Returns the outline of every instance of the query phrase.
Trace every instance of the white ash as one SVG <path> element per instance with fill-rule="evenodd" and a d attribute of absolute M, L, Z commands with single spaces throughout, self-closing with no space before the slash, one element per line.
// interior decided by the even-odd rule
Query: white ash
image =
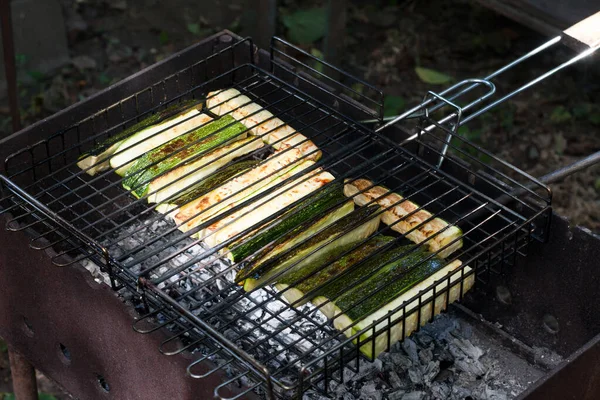
<path fill-rule="evenodd" d="M 151 279 L 159 279 L 186 264 L 191 265 L 156 285 L 175 298 L 196 288 L 190 295 L 180 300 L 180 304 L 222 332 L 228 332 L 229 339 L 267 365 L 271 371 L 284 370 L 277 378 L 292 383 L 296 380 L 298 372 L 305 363 L 312 361 L 329 349 L 339 344 L 337 340 L 324 340 L 339 333 L 327 325 L 327 319 L 309 303 L 296 310 L 277 298 L 277 294 L 273 289 L 259 290 L 246 294 L 240 286 L 234 284 L 235 272 L 228 261 L 215 255 L 205 256 L 210 249 L 190 238 L 176 239 L 182 235 L 179 231 L 173 230 L 174 224 L 163 219 L 135 221 L 109 237 L 103 243 L 109 250 L 112 257 L 121 258 L 132 250 L 136 252 L 121 261 L 125 266 L 141 259 L 141 263 L 131 265 L 130 270 L 135 274 L 154 268 L 146 275 Z M 236 299 L 231 305 L 215 312 L 220 302 Z M 157 247 L 166 247 L 157 254 L 150 255 Z M 156 319 L 161 322 L 167 319 L 160 314 Z M 314 347 L 323 341 L 327 343 L 320 348 Z M 105 275 L 105 283 L 110 282 Z M 160 260 L 168 260 L 161 264 Z"/>
<path fill-rule="evenodd" d="M 503 400 L 515 398 L 529 385 L 542 376 L 543 372 L 500 346 L 497 342 L 476 330 L 467 322 L 450 312 L 436 317 L 434 321 L 400 343 L 394 344 L 389 352 L 381 354 L 373 363 L 363 362 L 357 373 L 345 368 L 342 384 L 338 373 L 333 375 L 338 381 L 330 381 L 328 395 L 332 398 L 348 400 L 377 400 L 381 399 L 396 400 L 462 400 L 466 398 L 485 400 Z M 312 400 L 325 398 L 322 393 L 308 391 L 303 396 L 303 400 Z"/>

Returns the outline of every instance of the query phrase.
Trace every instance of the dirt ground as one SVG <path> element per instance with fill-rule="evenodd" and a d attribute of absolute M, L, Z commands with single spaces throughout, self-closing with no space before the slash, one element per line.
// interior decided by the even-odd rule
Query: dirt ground
<path fill-rule="evenodd" d="M 350 2 L 342 67 L 381 88 L 396 104 L 413 105 L 420 102 L 427 90 L 441 91 L 445 86 L 426 83 L 415 72 L 417 66 L 441 72 L 451 81 L 484 76 L 549 39 L 471 2 L 435 0 L 419 1 L 389 1 L 372 5 L 357 1 Z M 196 0 L 62 0 L 72 62 L 52 76 L 26 71 L 35 78 L 33 83 L 20 86 L 20 101 L 24 124 L 30 124 L 94 93 L 212 33 L 226 28 L 236 32 L 243 32 L 243 0 L 200 2 Z M 469 126 L 468 138 L 535 176 L 540 176 L 600 149 L 600 91 L 596 57 L 574 66 L 517 97 Z M 600 165 L 553 185 L 555 211 L 568 217 L 574 225 L 581 225 L 595 232 L 600 233 Z M 498 90 L 503 93 L 554 67 L 575 54 L 567 48 L 560 48 L 526 64 L 498 83 Z M 290 34 L 282 20 L 300 10 L 322 5 L 323 1 L 316 0 L 297 2 L 288 0 L 278 2 L 278 34 L 284 36 Z M 0 109 L 0 137 L 9 132 L 10 122 L 7 107 Z M 7 375 L 6 363 L 0 362 L 0 393 L 10 391 L 3 378 Z M 322 49 L 322 39 L 304 46 L 307 50 Z"/>

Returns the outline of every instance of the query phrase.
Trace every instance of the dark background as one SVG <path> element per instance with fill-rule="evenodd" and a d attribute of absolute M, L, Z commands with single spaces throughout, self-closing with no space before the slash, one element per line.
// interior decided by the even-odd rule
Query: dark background
<path fill-rule="evenodd" d="M 421 0 L 415 1 L 388 0 L 376 2 L 348 1 L 346 32 L 340 43 L 341 67 L 381 88 L 386 95 L 386 113 L 392 115 L 420 102 L 428 90 L 440 91 L 451 83 L 466 78 L 483 77 L 549 39 L 472 1 Z M 244 35 L 249 31 L 245 0 L 169 0 L 55 0 L 60 10 L 59 16 L 37 21 L 67 37 L 60 50 L 49 49 L 51 53 L 64 54 L 57 67 L 45 68 L 35 61 L 35 55 L 17 51 L 16 57 L 19 74 L 19 99 L 23 124 L 28 125 L 88 96 L 219 30 L 226 29 Z M 540 176 L 600 149 L 600 96 L 598 66 L 596 57 L 571 67 L 473 122 L 463 132 L 468 138 L 535 176 Z M 570 218 L 571 224 L 580 225 L 600 233 L 600 167 L 594 167 L 553 185 L 555 211 Z M 323 1 L 278 1 L 277 6 L 276 33 L 294 42 L 315 55 L 323 56 L 326 14 Z M 526 64 L 503 80 L 498 89 L 505 91 L 536 77 L 576 54 L 572 49 L 561 47 Z M 0 399 L 9 398 L 10 387 L 6 348 L 0 344 Z M 9 111 L 4 98 L 0 107 L 0 138 L 8 134 L 11 128 Z M 42 378 L 41 390 L 61 396 L 59 390 Z M 429 69 L 443 75 L 418 76 L 416 67 Z M 17 26 L 35 37 L 42 29 Z M 46 0 L 30 0 L 37 5 Z"/>

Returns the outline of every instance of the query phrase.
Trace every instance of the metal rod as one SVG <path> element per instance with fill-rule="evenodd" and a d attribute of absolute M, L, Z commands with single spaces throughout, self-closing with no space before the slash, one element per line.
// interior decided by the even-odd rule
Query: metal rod
<path fill-rule="evenodd" d="M 556 170 L 541 177 L 539 180 L 544 183 L 547 184 L 558 182 L 569 176 L 573 174 L 589 167 L 596 164 L 600 164 L 600 151 L 592 154 L 571 164 Z"/>
<path fill-rule="evenodd" d="M 21 129 L 20 111 L 19 110 L 17 90 L 16 64 L 15 59 L 13 35 L 10 0 L 0 0 L 0 16 L 2 28 L 2 36 L 4 56 L 5 71 L 9 103 L 12 121 L 13 133 Z"/>
<path fill-rule="evenodd" d="M 23 356 L 11 349 L 9 349 L 9 354 L 10 366 L 15 397 L 18 400 L 37 400 L 38 397 L 37 392 L 37 385 L 34 367 Z"/>

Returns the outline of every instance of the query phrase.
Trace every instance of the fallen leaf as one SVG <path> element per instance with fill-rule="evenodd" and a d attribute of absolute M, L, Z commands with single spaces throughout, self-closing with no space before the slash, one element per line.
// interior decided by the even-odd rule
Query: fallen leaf
<path fill-rule="evenodd" d="M 437 85 L 444 84 L 451 82 L 452 78 L 449 76 L 440 72 L 431 69 L 420 67 L 415 67 L 415 71 L 421 81 L 425 83 Z"/>
<path fill-rule="evenodd" d="M 301 44 L 307 44 L 312 43 L 320 39 L 325 35 L 327 18 L 326 8 L 313 8 L 306 10 L 300 10 L 288 15 L 283 16 L 282 21 L 287 30 L 288 38 L 293 42 Z"/>

